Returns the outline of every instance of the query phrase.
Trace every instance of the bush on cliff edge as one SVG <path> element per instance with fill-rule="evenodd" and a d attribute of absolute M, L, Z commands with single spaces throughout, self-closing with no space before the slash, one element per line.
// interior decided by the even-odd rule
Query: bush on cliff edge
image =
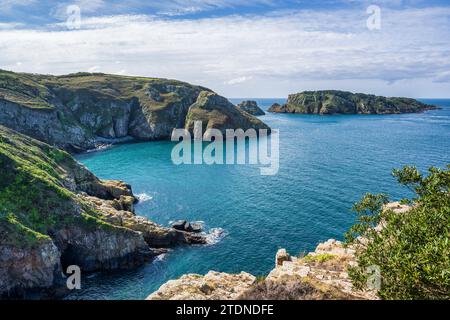
<path fill-rule="evenodd" d="M 353 208 L 358 217 L 357 222 L 346 235 L 348 244 L 357 244 L 356 255 L 358 266 L 351 268 L 350 275 L 356 288 L 365 288 L 370 274 L 366 271 L 372 266 L 378 267 L 381 275 L 381 285 L 378 293 L 381 299 L 450 299 L 450 164 L 447 169 L 429 168 L 429 176 L 423 176 L 414 166 L 392 171 L 399 183 L 411 189 L 415 194 L 415 198 L 402 200 L 403 203 L 410 204 L 412 208 L 407 213 L 396 213 L 391 210 L 384 210 L 383 206 L 388 202 L 388 196 L 368 194 Z M 375 228 L 381 224 L 382 228 Z"/>

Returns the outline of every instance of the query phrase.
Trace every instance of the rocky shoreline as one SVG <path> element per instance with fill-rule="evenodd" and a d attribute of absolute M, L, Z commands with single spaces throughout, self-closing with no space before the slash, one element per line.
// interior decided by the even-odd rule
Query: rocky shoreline
<path fill-rule="evenodd" d="M 182 244 L 204 244 L 208 241 L 202 234 L 161 226 L 144 217 L 138 216 L 134 213 L 134 205 L 137 200 L 128 184 L 120 181 L 100 180 L 86 168 L 65 152 L 4 127 L 0 126 L 0 222 L 0 297 L 5 298 L 47 298 L 64 293 L 65 279 L 64 272 L 69 265 L 78 265 L 83 274 L 90 272 L 133 268 L 143 264 L 172 247 Z"/>
<path fill-rule="evenodd" d="M 315 251 L 303 257 L 290 256 L 285 249 L 280 249 L 277 253 L 275 259 L 275 268 L 265 277 L 256 277 L 248 273 L 230 274 L 211 271 L 204 276 L 196 274 L 185 275 L 176 280 L 171 280 L 164 284 L 156 291 L 148 296 L 146 300 L 325 300 L 343 300 L 377 299 L 375 292 L 355 290 L 348 275 L 348 267 L 355 264 L 354 249 L 344 247 L 343 243 L 332 239 L 318 245 Z"/>
<path fill-rule="evenodd" d="M 248 100 L 244 101 L 243 101 L 237 105 L 237 108 L 250 114 L 256 116 L 260 116 L 265 115 L 265 113 L 258 105 L 256 101 Z"/>
<path fill-rule="evenodd" d="M 379 300 L 376 288 L 360 290 L 354 287 L 348 273 L 350 268 L 357 264 L 355 255 L 360 245 L 364 245 L 364 239 L 360 239 L 357 245 L 347 245 L 342 242 L 332 239 L 319 244 L 314 251 L 304 255 L 292 256 L 284 249 L 279 249 L 275 257 L 274 269 L 265 277 L 256 277 L 246 272 L 235 274 L 222 273 L 210 270 L 206 275 L 192 274 L 184 275 L 178 279 L 169 281 L 162 285 L 159 289 L 148 296 L 146 300 Z M 407 205 L 403 205 L 398 202 L 386 204 L 385 209 L 400 214 L 405 214 L 411 208 Z M 377 229 L 383 228 L 383 223 L 379 223 Z"/>

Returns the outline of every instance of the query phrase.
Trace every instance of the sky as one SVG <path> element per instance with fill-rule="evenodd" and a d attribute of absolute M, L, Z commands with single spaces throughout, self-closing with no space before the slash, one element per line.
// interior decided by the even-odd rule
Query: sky
<path fill-rule="evenodd" d="M 64 74 L 82 71 L 145 76 L 177 79 L 208 87 L 229 98 L 285 98 L 288 94 L 309 90 L 335 89 L 391 96 L 405 96 L 419 98 L 450 98 L 450 1 L 436 0 L 326 0 L 322 1 L 314 0 L 133 0 L 72 0 L 68 1 L 0 0 L 0 68 L 13 71 L 52 74 Z"/>

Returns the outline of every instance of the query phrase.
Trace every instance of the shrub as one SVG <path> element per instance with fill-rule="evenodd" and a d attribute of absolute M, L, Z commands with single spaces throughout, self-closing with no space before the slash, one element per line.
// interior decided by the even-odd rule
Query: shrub
<path fill-rule="evenodd" d="M 392 171 L 399 183 L 407 187 L 415 193 L 415 197 L 411 199 L 405 199 L 401 202 L 411 205 L 411 209 L 405 213 L 396 213 L 391 210 L 384 210 L 383 207 L 389 200 L 388 196 L 367 194 L 353 209 L 357 215 L 357 222 L 346 235 L 348 244 L 357 244 L 356 255 L 358 266 L 350 269 L 350 275 L 356 288 L 365 288 L 368 279 L 367 268 L 374 266 L 379 267 L 381 278 L 381 287 L 378 293 L 382 299 L 450 299 L 450 293 L 450 164 L 447 169 L 429 168 L 429 175 L 425 177 L 414 166 Z M 381 224 L 383 228 L 374 228 Z"/>

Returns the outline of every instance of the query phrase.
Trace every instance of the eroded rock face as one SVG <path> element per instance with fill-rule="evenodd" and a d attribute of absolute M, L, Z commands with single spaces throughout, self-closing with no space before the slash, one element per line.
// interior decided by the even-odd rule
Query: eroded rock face
<path fill-rule="evenodd" d="M 256 101 L 244 101 L 240 103 L 237 106 L 239 109 L 248 113 L 255 116 L 260 116 L 265 115 L 265 113 L 258 105 Z"/>
<path fill-rule="evenodd" d="M 285 249 L 280 249 L 276 256 L 276 266 L 265 278 L 257 281 L 255 277 L 245 273 L 237 274 L 231 274 L 211 272 L 204 276 L 196 275 L 186 275 L 177 280 L 172 280 L 161 286 L 159 290 L 152 294 L 147 298 L 152 300 L 161 299 L 192 299 L 196 300 L 207 299 L 283 300 L 373 299 L 377 299 L 376 292 L 372 292 L 355 290 L 347 273 L 348 267 L 355 264 L 354 248 L 345 248 L 341 242 L 331 239 L 324 243 L 319 244 L 314 252 L 310 252 L 307 256 L 300 258 L 289 255 Z"/>
<path fill-rule="evenodd" d="M 1 126 L 0 128 L 0 297 L 24 297 L 31 292 L 40 292 L 44 293 L 45 289 L 51 289 L 64 280 L 62 273 L 68 265 L 78 265 L 85 272 L 131 268 L 141 265 L 164 251 L 158 249 L 183 244 L 205 243 L 206 239 L 201 235 L 162 227 L 143 217 L 136 216 L 133 211 L 133 205 L 136 200 L 129 185 L 121 181 L 101 180 L 65 152 Z"/>
<path fill-rule="evenodd" d="M 18 297 L 23 296 L 28 292 L 47 289 L 54 285 L 55 281 L 61 277 L 60 255 L 60 251 L 50 239 L 46 239 L 31 247 L 22 247 L 6 243 L 0 242 L 0 295 L 9 295 Z M 2 232 L 9 232 L 0 223 L 0 238 Z"/>
<path fill-rule="evenodd" d="M 206 91 L 202 91 L 199 95 L 195 103 L 190 106 L 186 119 L 185 128 L 192 132 L 193 132 L 195 121 L 201 121 L 203 125 L 203 132 L 207 129 L 219 129 L 224 135 L 227 129 L 239 129 L 246 130 L 252 128 L 256 130 L 263 129 L 271 130 L 268 126 L 258 119 L 239 109 L 225 98 L 220 96 L 213 92 Z"/>
<path fill-rule="evenodd" d="M 260 121 L 247 113 L 242 113 L 226 99 L 205 88 L 178 81 L 161 79 L 98 74 L 81 73 L 63 76 L 55 76 L 15 73 L 0 70 L 0 124 L 40 140 L 72 152 L 78 152 L 98 147 L 105 144 L 126 141 L 130 139 L 149 140 L 169 139 L 174 128 L 184 128 L 187 123 L 188 112 L 192 119 L 201 119 L 211 127 L 223 129 L 232 129 L 264 126 Z"/>
<path fill-rule="evenodd" d="M 390 114 L 413 113 L 422 112 L 428 110 L 436 109 L 437 107 L 422 103 L 414 99 L 393 97 L 391 98 L 357 93 L 355 94 L 348 92 L 332 90 L 326 91 L 306 91 L 301 93 L 289 95 L 287 103 L 283 105 L 275 104 L 268 110 L 269 112 L 280 113 L 317 114 Z"/>
<path fill-rule="evenodd" d="M 230 274 L 211 271 L 204 276 L 193 274 L 185 275 L 177 280 L 172 280 L 161 286 L 159 290 L 147 297 L 147 300 L 236 300 L 255 283 L 256 278 L 248 273 L 242 272 L 239 274 Z"/>

